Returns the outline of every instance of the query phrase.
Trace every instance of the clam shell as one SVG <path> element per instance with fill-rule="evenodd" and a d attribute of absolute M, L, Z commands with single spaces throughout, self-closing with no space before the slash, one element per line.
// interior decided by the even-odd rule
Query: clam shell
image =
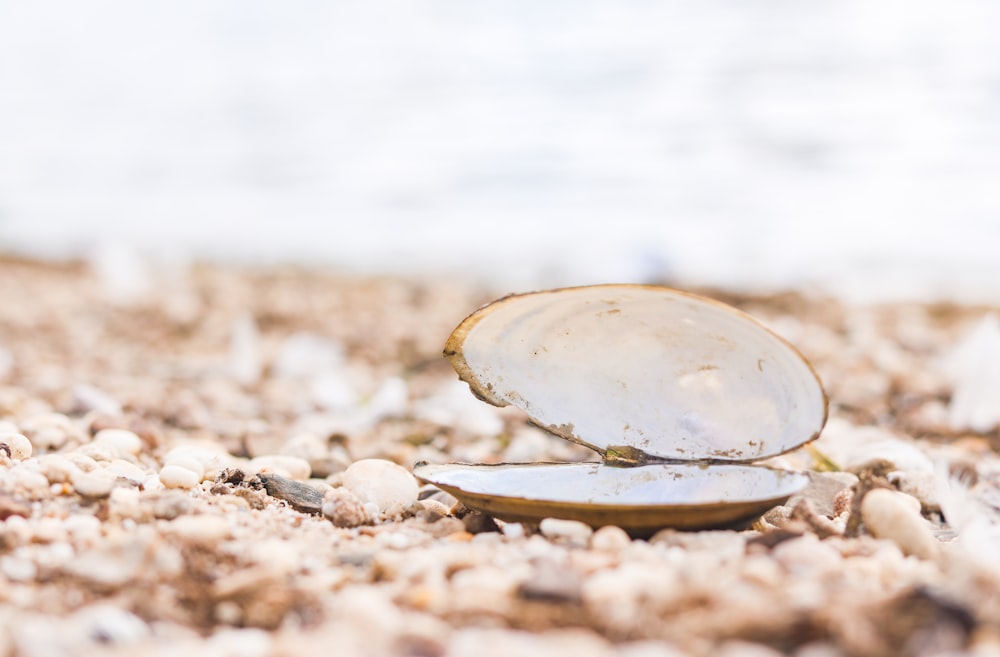
<path fill-rule="evenodd" d="M 646 536 L 665 526 L 683 529 L 697 529 L 738 525 L 755 518 L 770 508 L 781 503 L 806 485 L 807 477 L 803 474 L 757 466 L 736 465 L 702 466 L 686 464 L 660 464 L 632 467 L 613 467 L 598 463 L 575 463 L 571 464 L 419 465 L 413 470 L 416 476 L 449 492 L 467 506 L 507 521 L 536 523 L 547 516 L 578 520 L 595 527 L 611 524 L 619 526 L 637 536 Z"/>
<path fill-rule="evenodd" d="M 795 348 L 748 315 L 720 302 L 662 287 L 634 285 L 598 285 L 509 296 L 477 310 L 458 326 L 446 344 L 445 355 L 477 396 L 496 406 L 512 405 L 525 411 L 534 423 L 558 435 L 596 450 L 611 462 L 750 462 L 794 449 L 817 437 L 827 417 L 827 400 L 815 371 Z"/>

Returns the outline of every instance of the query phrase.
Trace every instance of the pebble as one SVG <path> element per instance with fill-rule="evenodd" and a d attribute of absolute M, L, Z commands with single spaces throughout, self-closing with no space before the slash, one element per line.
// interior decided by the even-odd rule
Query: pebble
<path fill-rule="evenodd" d="M 100 443 L 92 442 L 80 446 L 76 448 L 75 452 L 93 459 L 96 462 L 109 462 L 126 456 L 127 454 L 114 445 L 109 443 Z"/>
<path fill-rule="evenodd" d="M 844 472 L 816 472 L 806 471 L 809 482 L 805 489 L 791 498 L 785 505 L 794 508 L 800 499 L 808 499 L 817 513 L 826 516 L 834 516 L 834 501 L 839 493 L 843 490 L 851 487 L 857 483 L 858 477 L 852 473 Z"/>
<path fill-rule="evenodd" d="M 938 481 L 935 473 L 930 472 L 916 471 L 908 472 L 898 471 L 888 474 L 889 481 L 895 485 L 899 491 L 912 497 L 919 501 L 923 510 L 932 511 L 941 511 L 938 489 Z"/>
<path fill-rule="evenodd" d="M 14 469 L 10 474 L 12 475 L 9 481 L 13 482 L 14 490 L 21 492 L 31 497 L 35 498 L 47 495 L 49 488 L 49 482 L 39 471 L 27 468 L 23 466 Z"/>
<path fill-rule="evenodd" d="M 321 514 L 324 494 L 311 485 L 273 474 L 263 473 L 257 476 L 270 496 L 283 500 L 296 510 L 304 513 Z"/>
<path fill-rule="evenodd" d="M 596 530 L 591 537 L 590 542 L 591 548 L 602 551 L 613 552 L 621 550 L 631 544 L 631 539 L 627 533 L 621 528 L 613 525 L 607 525 Z"/>
<path fill-rule="evenodd" d="M 126 429 L 113 429 L 109 428 L 98 431 L 93 438 L 94 442 L 110 445 L 122 453 L 136 455 L 143 449 L 143 440 L 135 433 Z"/>
<path fill-rule="evenodd" d="M 353 463 L 343 474 L 343 487 L 355 494 L 363 503 L 371 503 L 377 506 L 379 513 L 387 517 L 394 517 L 401 514 L 417 501 L 419 488 L 416 480 L 409 471 L 390 461 L 379 459 L 365 459 Z"/>
<path fill-rule="evenodd" d="M 188 470 L 195 474 L 199 481 L 204 480 L 205 468 L 204 464 L 193 456 L 184 452 L 170 456 L 165 460 L 164 467 L 169 466 L 174 466 L 183 468 Z"/>
<path fill-rule="evenodd" d="M 784 541 L 774 547 L 772 554 L 775 560 L 789 573 L 794 576 L 813 577 L 835 571 L 843 566 L 842 557 L 838 552 L 827 544 L 823 542 L 814 534 L 809 533 L 799 537 Z"/>
<path fill-rule="evenodd" d="M 99 498 L 108 496 L 114 487 L 115 479 L 113 474 L 103 469 L 98 469 L 90 472 L 82 472 L 73 478 L 72 484 L 74 491 L 83 497 L 90 498 Z"/>
<path fill-rule="evenodd" d="M 934 559 L 939 553 L 940 545 L 934 537 L 930 526 L 919 513 L 919 502 L 908 495 L 886 489 L 876 489 L 869 492 L 861 502 L 861 513 L 865 526 L 874 537 L 893 541 L 906 554 L 927 560 Z"/>
<path fill-rule="evenodd" d="M 107 464 L 104 470 L 118 478 L 127 480 L 137 485 L 143 482 L 148 473 L 136 465 L 123 459 L 115 459 Z"/>
<path fill-rule="evenodd" d="M 361 500 L 350 491 L 343 488 L 335 488 L 326 492 L 322 505 L 322 513 L 337 527 L 355 527 L 372 523 L 372 519 Z"/>
<path fill-rule="evenodd" d="M 6 446 L 10 453 L 10 457 L 16 460 L 24 460 L 30 458 L 32 454 L 32 445 L 28 438 L 22 434 L 13 432 L 0 433 L 0 446 Z"/>
<path fill-rule="evenodd" d="M 252 459 L 247 469 L 252 473 L 261 473 L 276 474 L 297 481 L 307 481 L 311 475 L 311 466 L 307 460 L 299 457 L 286 455 L 264 455 Z"/>
<path fill-rule="evenodd" d="M 542 535 L 549 539 L 566 541 L 575 545 L 585 546 L 595 531 L 591 527 L 579 521 L 559 519 L 557 518 L 544 518 L 539 525 L 539 530 Z"/>
<path fill-rule="evenodd" d="M 113 489 L 110 494 L 109 501 L 109 514 L 114 517 L 121 518 L 127 518 L 135 520 L 139 520 L 144 516 L 143 508 L 140 502 L 140 491 L 135 488 L 127 488 L 119 487 Z"/>
<path fill-rule="evenodd" d="M 47 413 L 31 417 L 22 423 L 21 428 L 24 433 L 29 436 L 33 445 L 44 450 L 56 450 L 64 446 L 72 440 L 77 441 L 82 438 L 82 433 L 67 416 L 56 413 Z"/>
<path fill-rule="evenodd" d="M 22 556 L 11 555 L 7 555 L 0 558 L 0 572 L 9 579 L 16 582 L 29 582 L 35 579 L 37 572 L 37 568 L 34 562 L 30 559 Z"/>
<path fill-rule="evenodd" d="M 166 532 L 197 545 L 209 546 L 229 537 L 232 532 L 225 517 L 210 515 L 182 515 L 169 522 Z"/>
<path fill-rule="evenodd" d="M 159 472 L 159 478 L 164 487 L 169 488 L 173 488 L 188 489 L 196 487 L 201 481 L 201 477 L 195 472 L 190 469 L 177 465 L 165 465 Z"/>

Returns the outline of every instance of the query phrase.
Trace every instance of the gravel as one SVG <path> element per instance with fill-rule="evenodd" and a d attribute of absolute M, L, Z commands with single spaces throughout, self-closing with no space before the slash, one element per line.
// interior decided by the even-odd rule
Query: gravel
<path fill-rule="evenodd" d="M 10 356 L 0 381 L 0 656 L 142 654 L 289 655 L 321 650 L 361 655 L 776 655 L 803 657 L 996 654 L 1000 647 L 1000 432 L 975 383 L 991 390 L 995 377 L 988 308 L 916 304 L 857 307 L 794 293 L 762 297 L 713 293 L 763 319 L 810 356 L 827 387 L 832 406 L 828 430 L 810 446 L 777 458 L 769 465 L 810 470 L 810 487 L 746 528 L 688 533 L 664 529 L 648 540 L 634 540 L 616 526 L 597 528 L 551 517 L 535 525 L 499 521 L 467 510 L 446 493 L 420 486 L 409 472 L 416 461 L 582 460 L 591 454 L 529 425 L 519 412 L 479 403 L 439 356 L 445 336 L 470 310 L 500 294 L 454 281 L 351 278 L 297 269 L 244 270 L 197 266 L 152 297 L 109 303 L 97 278 L 83 266 L 0 259 L 0 349 Z"/>

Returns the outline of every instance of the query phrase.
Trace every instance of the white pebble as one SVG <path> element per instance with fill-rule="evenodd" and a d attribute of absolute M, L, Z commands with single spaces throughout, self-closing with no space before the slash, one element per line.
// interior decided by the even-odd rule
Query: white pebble
<path fill-rule="evenodd" d="M 140 491 L 135 488 L 128 488 L 120 487 L 112 490 L 109 499 L 109 514 L 114 517 L 123 518 L 129 518 L 135 520 L 141 519 L 143 515 L 142 508 L 140 501 Z"/>
<path fill-rule="evenodd" d="M 546 518 L 541 521 L 539 527 L 540 533 L 547 538 L 552 539 L 560 539 L 583 545 L 587 543 L 594 532 L 590 526 L 578 521 L 553 518 Z"/>
<path fill-rule="evenodd" d="M 399 515 L 417 501 L 419 488 L 416 480 L 409 471 L 390 461 L 378 459 L 365 459 L 353 463 L 343 474 L 343 486 L 357 496 L 362 502 L 375 504 L 381 514 L 391 517 Z"/>
<path fill-rule="evenodd" d="M 170 456 L 166 459 L 164 466 L 177 466 L 189 470 L 197 476 L 199 481 L 203 480 L 205 471 L 205 467 L 203 463 L 189 454 L 181 453 L 176 455 Z"/>
<path fill-rule="evenodd" d="M 141 438 L 134 432 L 124 429 L 104 429 L 97 432 L 94 437 L 94 442 L 99 443 L 104 443 L 114 447 L 123 453 L 132 454 L 137 454 L 142 450 L 143 442 Z"/>
<path fill-rule="evenodd" d="M 631 539 L 627 533 L 621 528 L 613 525 L 607 525 L 596 530 L 590 540 L 590 545 L 592 549 L 611 552 L 618 551 L 626 547 L 631 544 Z"/>
<path fill-rule="evenodd" d="M 58 456 L 68 461 L 82 472 L 89 472 L 94 470 L 99 467 L 97 462 L 91 457 L 75 451 L 64 454 Z"/>
<path fill-rule="evenodd" d="M 20 465 L 10 472 L 11 478 L 10 480 L 16 490 L 27 494 L 33 497 L 41 497 L 47 495 L 49 488 L 49 483 L 45 476 L 37 470 Z"/>
<path fill-rule="evenodd" d="M 923 559 L 932 559 L 936 557 L 941 546 L 933 536 L 930 526 L 919 513 L 919 502 L 907 495 L 886 489 L 875 489 L 866 494 L 861 505 L 861 515 L 867 529 L 877 538 L 887 539 L 895 542 L 905 554 L 916 556 Z"/>
<path fill-rule="evenodd" d="M 504 523 L 501 527 L 501 531 L 507 538 L 514 539 L 522 539 L 525 535 L 525 530 L 523 524 L 514 522 L 509 523 Z M 425 500 L 423 504 L 427 504 L 427 500 Z"/>
<path fill-rule="evenodd" d="M 184 515 L 172 520 L 168 525 L 168 532 L 195 544 L 204 545 L 209 545 L 229 537 L 230 533 L 230 527 L 224 517 L 207 515 Z"/>
<path fill-rule="evenodd" d="M 13 555 L 9 555 L 0 558 L 0 571 L 9 579 L 16 582 L 28 582 L 34 580 L 37 572 L 37 568 L 33 561 L 27 558 Z"/>
<path fill-rule="evenodd" d="M 8 433 L 0 433 L 0 444 L 5 445 L 9 448 L 11 458 L 18 460 L 24 460 L 28 458 L 32 455 L 32 444 L 23 434 L 12 432 Z"/>
<path fill-rule="evenodd" d="M 56 413 L 47 413 L 31 417 L 21 424 L 21 428 L 24 433 L 31 436 L 31 441 L 34 446 L 41 449 L 54 450 L 62 447 L 72 439 L 81 439 L 80 431 L 67 416 Z"/>
<path fill-rule="evenodd" d="M 185 444 L 174 448 L 165 456 L 164 465 L 170 464 L 181 465 L 190 469 L 191 465 L 182 459 L 191 458 L 201 463 L 203 470 L 199 480 L 214 479 L 221 470 L 234 464 L 234 458 L 217 447 L 200 444 Z"/>
<path fill-rule="evenodd" d="M 83 472 L 74 477 L 72 484 L 75 491 L 81 496 L 91 498 L 96 498 L 105 497 L 109 495 L 114 486 L 114 476 L 103 470 L 95 470 L 90 472 Z"/>
<path fill-rule="evenodd" d="M 91 458 L 96 462 L 107 462 L 127 456 L 124 452 L 114 445 L 109 443 L 98 443 L 92 442 L 77 447 L 75 451 L 78 454 L 84 455 Z"/>
<path fill-rule="evenodd" d="M 47 454 L 36 458 L 35 462 L 38 465 L 39 471 L 47 479 L 50 484 L 57 484 L 70 483 L 74 477 L 83 472 L 80 468 L 75 465 L 72 461 L 61 454 Z"/>
<path fill-rule="evenodd" d="M 196 487 L 201 482 L 201 477 L 190 469 L 177 465 L 166 465 L 159 471 L 159 481 L 167 488 L 180 488 L 187 489 Z"/>
<path fill-rule="evenodd" d="M 106 464 L 104 470 L 118 478 L 123 478 L 135 484 L 141 483 L 147 474 L 138 466 L 130 462 L 123 459 L 116 459 Z"/>
<path fill-rule="evenodd" d="M 297 481 L 305 481 L 309 479 L 311 474 L 311 467 L 308 461 L 299 457 L 284 455 L 265 455 L 251 459 L 248 468 L 252 473 L 268 473 L 281 475 Z"/>

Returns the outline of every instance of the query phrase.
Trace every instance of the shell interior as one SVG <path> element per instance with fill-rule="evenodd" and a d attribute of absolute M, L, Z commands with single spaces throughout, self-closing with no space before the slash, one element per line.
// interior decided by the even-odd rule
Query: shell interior
<path fill-rule="evenodd" d="M 421 479 L 450 492 L 469 507 L 510 521 L 535 522 L 550 516 L 579 520 L 594 526 L 615 524 L 637 535 L 648 534 L 664 526 L 692 529 L 730 525 L 754 518 L 803 488 L 809 479 L 803 474 L 757 466 L 735 465 L 704 466 L 685 464 L 658 464 L 626 468 L 613 467 L 598 463 L 569 464 L 437 465 L 418 465 L 413 472 Z"/>
<path fill-rule="evenodd" d="M 476 395 L 497 406 L 513 405 L 525 411 L 532 421 L 556 434 L 588 446 L 606 456 L 615 453 L 640 454 L 638 461 L 748 462 L 787 452 L 815 438 L 825 422 L 828 406 L 820 381 L 810 365 L 795 348 L 746 314 L 719 302 L 663 287 L 632 285 L 602 285 L 547 291 L 507 297 L 478 310 L 459 324 L 446 345 L 445 354 Z"/>

